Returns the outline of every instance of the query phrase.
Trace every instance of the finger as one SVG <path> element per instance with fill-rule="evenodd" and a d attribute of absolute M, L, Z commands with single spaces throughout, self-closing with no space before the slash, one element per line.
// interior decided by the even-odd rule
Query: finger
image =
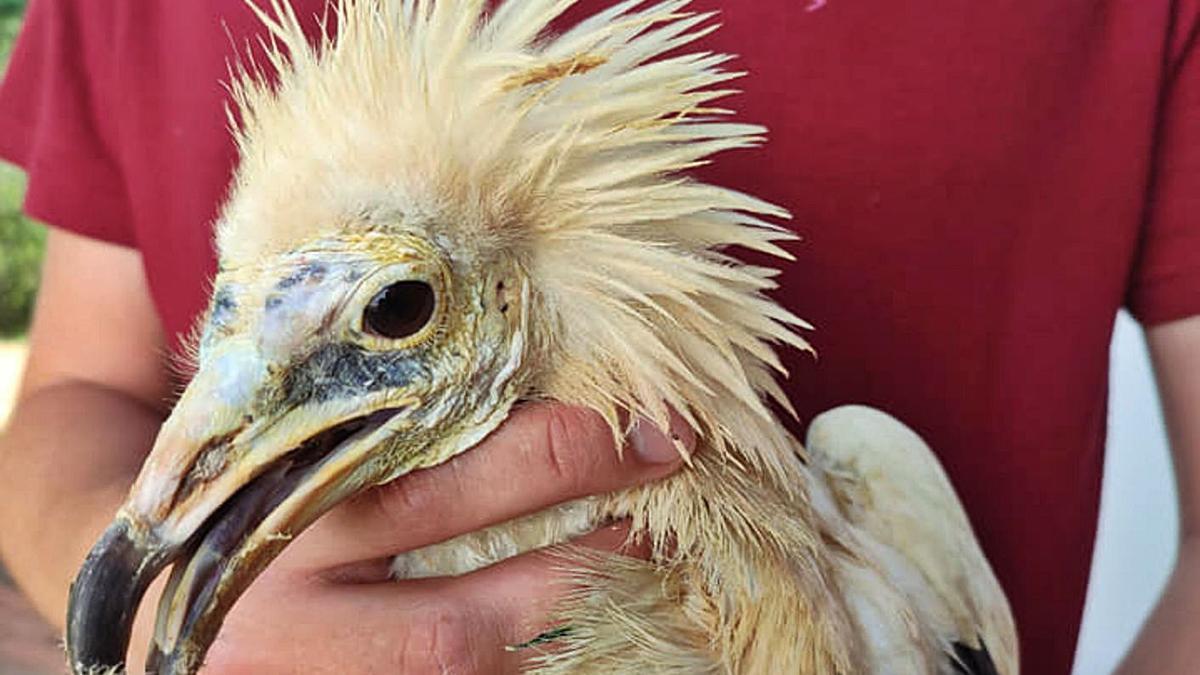
<path fill-rule="evenodd" d="M 293 672 L 297 664 L 312 664 L 305 672 L 377 672 L 515 672 L 529 653 L 512 651 L 510 647 L 538 635 L 548 627 L 554 607 L 571 587 L 571 576 L 562 569 L 562 559 L 547 551 L 533 552 L 462 577 L 345 586 L 325 583 L 292 583 L 279 576 L 251 587 L 246 597 L 232 611 L 210 653 L 205 672 L 223 673 Z M 629 553 L 627 522 L 586 535 L 572 543 L 608 552 Z"/>
<path fill-rule="evenodd" d="M 485 673 L 500 672 L 504 660 L 495 622 L 470 602 L 462 602 L 449 588 L 454 579 L 427 579 L 409 582 L 348 586 L 320 583 L 255 583 L 228 616 L 207 657 L 204 672 L 223 675 L 262 673 L 407 673 L 444 672 Z"/>
<path fill-rule="evenodd" d="M 524 406 L 476 448 L 438 467 L 411 474 L 339 506 L 298 541 L 292 560 L 316 569 L 398 554 L 537 511 L 570 500 L 613 491 L 665 477 L 678 469 L 684 455 L 694 451 L 695 436 L 682 420 L 672 420 L 671 429 L 664 432 L 648 422 L 639 423 L 628 440 L 626 452 L 616 452 L 610 428 L 599 415 L 591 411 L 554 404 Z"/>

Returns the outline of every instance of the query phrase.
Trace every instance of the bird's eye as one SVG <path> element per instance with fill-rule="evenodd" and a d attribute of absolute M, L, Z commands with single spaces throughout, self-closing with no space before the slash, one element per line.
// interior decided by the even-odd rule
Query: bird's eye
<path fill-rule="evenodd" d="M 363 318 L 363 326 L 367 332 L 389 339 L 399 339 L 411 336 L 420 331 L 432 318 L 435 307 L 435 294 L 430 284 L 420 281 L 402 281 L 393 284 L 378 292 L 371 300 L 364 311 Z"/>

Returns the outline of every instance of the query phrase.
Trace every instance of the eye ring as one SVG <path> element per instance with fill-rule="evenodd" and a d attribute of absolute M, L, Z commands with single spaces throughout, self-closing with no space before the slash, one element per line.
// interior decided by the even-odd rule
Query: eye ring
<path fill-rule="evenodd" d="M 362 323 L 364 332 L 386 339 L 396 340 L 408 338 L 420 332 L 432 319 L 435 313 L 437 300 L 433 287 L 428 282 L 417 280 L 406 280 L 393 283 L 383 288 L 374 295 L 363 310 Z"/>

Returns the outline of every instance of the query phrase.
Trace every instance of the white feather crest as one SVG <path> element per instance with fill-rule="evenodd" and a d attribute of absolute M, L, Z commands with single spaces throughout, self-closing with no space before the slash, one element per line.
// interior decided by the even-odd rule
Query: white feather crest
<path fill-rule="evenodd" d="M 274 0 L 260 13 L 274 38 L 266 50 L 279 80 L 241 71 L 234 84 L 240 167 L 218 236 L 222 259 L 234 265 L 315 237 L 332 236 L 351 215 L 383 207 L 437 224 L 436 233 L 454 246 L 511 253 L 523 262 L 545 309 L 547 368 L 537 383 L 539 393 L 602 410 L 617 429 L 617 410 L 628 409 L 666 425 L 668 407 L 677 410 L 717 449 L 751 461 L 783 479 L 795 445 L 767 409 L 764 398 L 788 405 L 770 371 L 782 369 L 770 345 L 808 346 L 794 331 L 804 323 L 766 298 L 774 271 L 741 264 L 720 251 L 732 245 L 790 258 L 776 243 L 795 238 L 763 217 L 786 218 L 786 211 L 741 193 L 697 181 L 684 174 L 718 152 L 760 144 L 763 128 L 731 122 L 713 102 L 733 92 L 724 85 L 741 74 L 721 69 L 731 56 L 679 50 L 715 29 L 711 15 L 686 11 L 691 0 L 623 1 L 554 38 L 548 28 L 575 0 L 507 0 L 489 15 L 484 0 L 341 0 L 334 34 L 312 45 L 284 0 Z"/>

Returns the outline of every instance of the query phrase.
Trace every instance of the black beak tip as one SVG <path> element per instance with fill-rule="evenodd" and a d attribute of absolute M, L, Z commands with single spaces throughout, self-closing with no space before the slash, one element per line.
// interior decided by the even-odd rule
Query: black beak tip
<path fill-rule="evenodd" d="M 70 590 L 67 623 L 67 648 L 70 666 L 73 673 L 123 672 L 134 619 L 141 600 L 148 586 L 165 564 L 165 556 L 148 544 L 137 541 L 132 535 L 128 519 L 120 518 L 107 529 L 88 555 Z"/>

